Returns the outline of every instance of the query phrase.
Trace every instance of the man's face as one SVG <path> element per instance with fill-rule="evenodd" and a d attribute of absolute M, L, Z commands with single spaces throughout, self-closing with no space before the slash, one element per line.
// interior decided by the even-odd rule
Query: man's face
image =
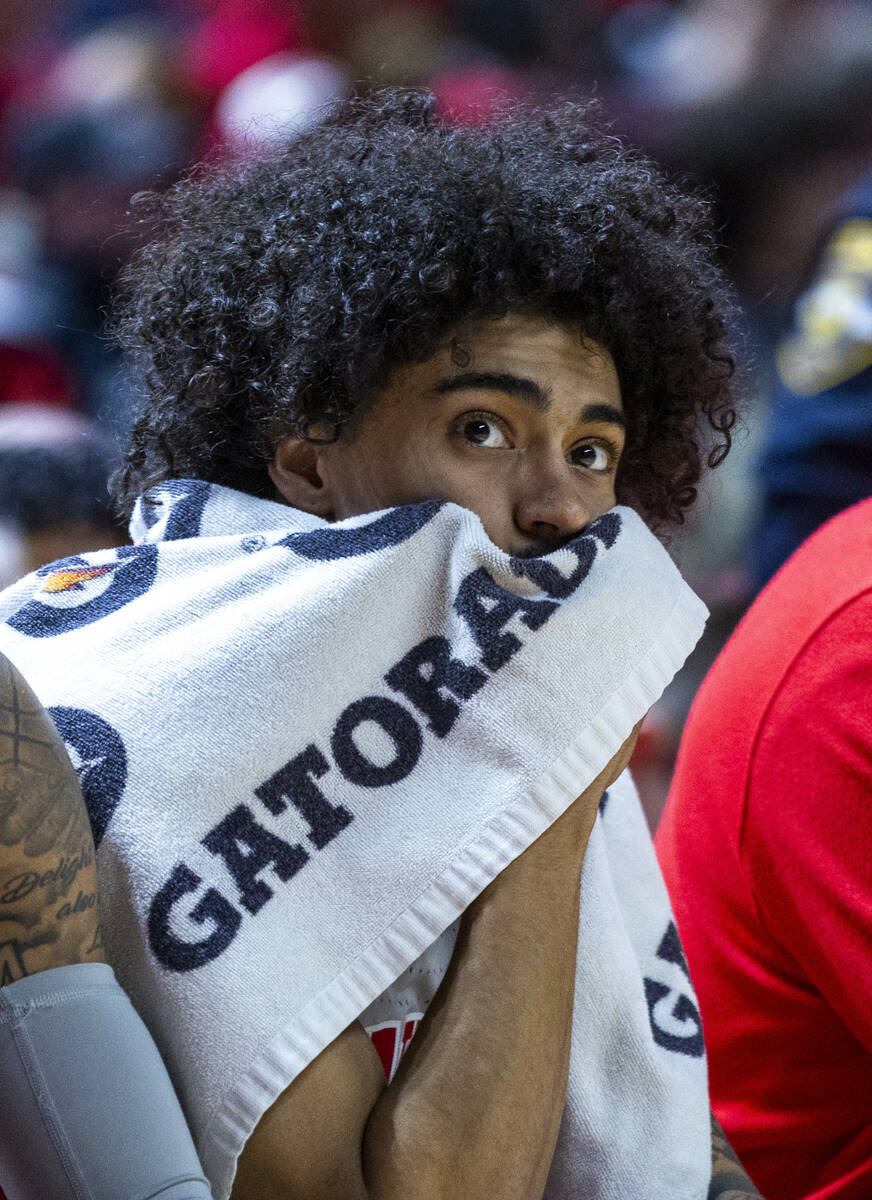
<path fill-rule="evenodd" d="M 290 503 L 332 520 L 431 499 L 449 500 L 477 513 L 491 541 L 514 555 L 544 554 L 562 544 L 615 504 L 615 474 L 624 443 L 624 422 L 618 378 L 610 355 L 601 347 L 582 341 L 578 329 L 522 313 L 456 328 L 428 361 L 397 368 L 363 415 L 353 434 L 329 444 L 314 446 L 288 439 L 279 446 L 270 473 L 279 491 Z"/>

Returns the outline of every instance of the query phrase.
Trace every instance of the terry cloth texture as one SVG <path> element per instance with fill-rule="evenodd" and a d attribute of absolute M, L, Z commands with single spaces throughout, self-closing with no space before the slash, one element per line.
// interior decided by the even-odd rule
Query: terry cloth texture
<path fill-rule="evenodd" d="M 130 529 L 140 545 L 66 559 L 27 577 L 0 597 L 0 648 L 18 665 L 52 715 L 78 768 L 95 833 L 109 958 L 165 1056 L 217 1199 L 229 1196 L 237 1155 L 263 1113 L 304 1067 L 387 989 L 458 917 L 495 876 L 553 822 L 605 766 L 684 660 L 702 631 L 705 611 L 641 520 L 626 508 L 614 508 L 570 544 L 542 558 L 514 559 L 490 543 L 477 516 L 453 504 L 427 503 L 330 523 L 295 510 L 199 481 L 172 481 L 141 498 Z M 711 1170 L 706 1070 L 695 1004 L 647 831 L 635 800 L 619 785 L 593 833 L 585 865 L 569 1100 L 548 1191 L 550 1200 L 704 1199 Z"/>

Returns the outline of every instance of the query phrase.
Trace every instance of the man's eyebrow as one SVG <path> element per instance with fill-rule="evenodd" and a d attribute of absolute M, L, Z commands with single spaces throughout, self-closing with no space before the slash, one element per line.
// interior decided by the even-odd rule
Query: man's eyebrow
<path fill-rule="evenodd" d="M 483 389 L 499 391 L 526 401 L 541 411 L 547 411 L 550 406 L 550 392 L 534 381 L 508 373 L 490 372 L 467 372 L 441 380 L 433 390 L 439 395 L 467 389 Z"/>
<path fill-rule="evenodd" d="M 609 404 L 601 403 L 594 403 L 583 407 L 579 415 L 579 423 L 608 423 L 613 424 L 625 431 L 627 422 L 624 413 L 619 409 Z"/>
<path fill-rule="evenodd" d="M 436 394 L 442 395 L 466 389 L 481 389 L 499 391 L 526 401 L 540 411 L 548 411 L 551 403 L 550 390 L 530 379 L 503 372 L 466 372 L 440 380 L 433 389 Z M 626 419 L 621 409 L 607 403 L 594 403 L 583 406 L 579 415 L 579 423 L 609 423 L 626 430 Z"/>

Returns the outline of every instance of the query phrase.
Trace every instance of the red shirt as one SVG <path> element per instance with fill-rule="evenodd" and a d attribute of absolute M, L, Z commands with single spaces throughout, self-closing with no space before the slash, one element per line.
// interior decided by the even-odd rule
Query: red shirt
<path fill-rule="evenodd" d="M 866 501 L 832 520 L 794 555 L 755 602 L 706 679 L 689 716 L 670 797 L 657 836 L 657 848 L 699 1000 L 710 1061 L 712 1108 L 765 1200 L 868 1200 L 872 1195 L 872 501 Z"/>

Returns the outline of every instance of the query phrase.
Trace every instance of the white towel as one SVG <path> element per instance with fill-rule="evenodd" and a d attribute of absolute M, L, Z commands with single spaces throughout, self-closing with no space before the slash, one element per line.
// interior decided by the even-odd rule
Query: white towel
<path fill-rule="evenodd" d="M 302 1069 L 426 950 L 502 869 L 528 846 L 601 771 L 680 665 L 701 633 L 705 613 L 656 540 L 631 510 L 614 508 L 573 543 L 542 558 L 514 559 L 492 545 L 475 515 L 453 504 L 423 503 L 330 524 L 296 510 L 202 482 L 172 481 L 141 498 L 131 528 L 138 545 L 66 559 L 29 576 L 0 597 L 0 648 L 19 666 L 51 713 L 80 772 L 97 842 L 108 957 L 155 1037 L 174 1078 L 217 1200 L 228 1197 L 239 1152 L 262 1114 Z M 614 786 L 591 838 L 584 869 L 569 1098 L 547 1193 L 551 1200 L 703 1200 L 711 1170 L 706 1075 L 697 1011 L 647 831 L 630 784 Z"/>

